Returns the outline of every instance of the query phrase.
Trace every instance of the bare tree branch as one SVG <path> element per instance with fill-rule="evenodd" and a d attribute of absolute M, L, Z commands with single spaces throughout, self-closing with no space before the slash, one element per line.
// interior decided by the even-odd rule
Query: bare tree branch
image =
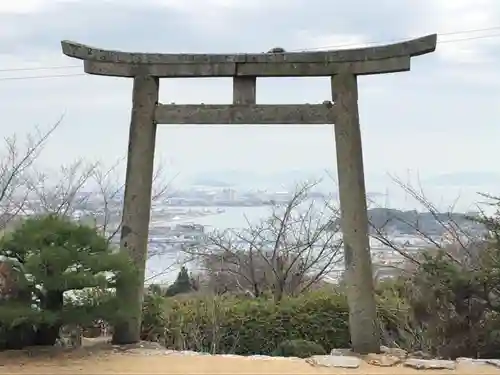
<path fill-rule="evenodd" d="M 248 229 L 235 229 L 210 233 L 206 245 L 188 247 L 184 251 L 201 266 L 214 291 L 219 293 L 239 291 L 255 297 L 270 292 L 277 301 L 286 295 L 294 295 L 309 289 L 326 278 L 342 261 L 341 248 L 342 243 L 338 231 L 338 225 L 332 224 L 338 222 L 339 213 L 338 209 L 333 209 L 329 203 L 309 200 L 309 193 L 316 183 L 300 185 L 286 204 L 273 204 L 269 218 L 257 223 L 248 223 Z"/>
<path fill-rule="evenodd" d="M 29 187 L 26 182 L 30 168 L 37 159 L 41 152 L 44 148 L 48 139 L 62 123 L 62 116 L 56 123 L 43 132 L 37 127 L 34 132 L 27 135 L 25 141 L 25 145 L 19 145 L 18 138 L 16 135 L 4 139 L 4 148 L 0 157 L 0 208 L 1 212 L 0 229 L 4 229 L 9 222 L 17 217 L 23 210 L 29 194 Z"/>
<path fill-rule="evenodd" d="M 467 230 L 462 223 L 457 222 L 457 217 L 465 219 L 470 219 L 471 223 L 478 218 L 468 218 L 464 215 L 454 213 L 456 201 L 451 204 L 445 212 L 440 211 L 427 197 L 421 184 L 417 189 L 408 183 L 405 183 L 398 178 L 392 177 L 393 181 L 406 193 L 425 209 L 423 210 L 431 216 L 444 235 L 435 236 L 430 234 L 420 224 L 417 220 L 413 221 L 405 220 L 400 214 L 393 217 L 388 217 L 384 225 L 376 225 L 372 222 L 370 222 L 372 237 L 377 240 L 386 247 L 394 251 L 407 261 L 403 265 L 401 271 L 405 272 L 410 270 L 421 264 L 420 259 L 410 253 L 407 244 L 398 244 L 385 229 L 385 225 L 390 226 L 391 223 L 398 222 L 402 223 L 413 231 L 423 242 L 427 244 L 427 249 L 443 250 L 443 255 L 456 264 L 461 264 L 472 257 L 476 256 L 478 233 L 474 230 Z M 418 213 L 414 213 L 418 218 Z"/>

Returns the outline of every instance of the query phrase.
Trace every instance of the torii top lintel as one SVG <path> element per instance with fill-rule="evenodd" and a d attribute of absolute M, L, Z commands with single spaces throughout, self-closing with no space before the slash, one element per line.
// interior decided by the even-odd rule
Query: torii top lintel
<path fill-rule="evenodd" d="M 436 49 L 437 35 L 433 34 L 403 42 L 387 45 L 363 48 L 307 52 L 296 52 L 245 54 L 173 54 L 151 53 L 132 53 L 100 49 L 69 41 L 62 41 L 62 51 L 67 56 L 83 60 L 85 72 L 98 75 L 129 77 L 140 75 L 148 75 L 160 77 L 223 77 L 246 76 L 268 77 L 291 76 L 329 76 L 343 72 L 358 74 L 374 74 L 406 71 L 410 70 L 410 58 L 432 52 Z"/>

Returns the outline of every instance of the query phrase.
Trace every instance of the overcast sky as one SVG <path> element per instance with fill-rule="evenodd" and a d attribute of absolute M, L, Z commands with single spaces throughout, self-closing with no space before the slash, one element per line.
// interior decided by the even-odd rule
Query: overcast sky
<path fill-rule="evenodd" d="M 84 75 L 81 62 L 67 58 L 61 54 L 60 40 L 67 39 L 103 48 L 150 52 L 262 52 L 276 46 L 291 50 L 318 48 L 356 47 L 375 42 L 383 44 L 436 32 L 440 35 L 436 53 L 414 58 L 411 72 L 360 77 L 360 111 L 366 171 L 370 175 L 418 173 L 423 179 L 442 174 L 480 172 L 485 175 L 499 171 L 498 152 L 500 144 L 500 2 L 492 0 L 328 0 L 133 0 L 99 1 L 16 0 L 0 2 L 0 90 L 1 136 L 29 132 L 36 125 L 47 127 L 65 113 L 64 124 L 52 138 L 40 161 L 51 168 L 81 157 L 111 161 L 125 154 L 127 146 L 132 81 L 128 79 Z M 163 126 L 157 132 L 157 157 L 167 162 L 172 171 L 187 175 L 215 170 L 264 171 L 271 173 L 286 169 L 316 170 L 335 166 L 333 126 L 277 126 L 273 127 Z M 257 99 L 259 103 L 319 103 L 330 98 L 329 79 L 283 79 L 259 80 Z M 161 81 L 160 102 L 230 104 L 232 87 L 229 79 L 165 80 Z M 13 69 L 55 67 L 67 68 L 28 71 Z M 24 77 L 74 75 L 69 77 L 28 79 Z"/>

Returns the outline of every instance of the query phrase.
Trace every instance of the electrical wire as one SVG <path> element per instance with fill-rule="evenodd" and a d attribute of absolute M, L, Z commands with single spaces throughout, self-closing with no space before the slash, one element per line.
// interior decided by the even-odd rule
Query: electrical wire
<path fill-rule="evenodd" d="M 50 66 L 46 67 L 26 68 L 14 68 L 0 69 L 0 72 L 6 72 L 25 71 L 32 71 L 45 70 L 49 70 L 68 69 L 79 68 L 82 66 L 78 65 L 73 65 L 69 66 Z"/>
<path fill-rule="evenodd" d="M 450 36 L 464 34 L 468 34 L 480 32 L 493 31 L 500 31 L 500 26 L 493 27 L 484 28 L 476 29 L 469 29 L 465 30 L 442 33 L 437 33 L 438 37 L 446 36 Z M 355 47 L 359 46 L 359 43 L 349 43 L 349 44 L 325 46 L 295 50 L 290 52 L 298 52 L 305 51 L 303 52 L 318 50 L 323 50 L 335 48 Z M 487 38 L 493 36 L 499 36 L 500 34 L 496 34 L 484 35 L 472 37 L 456 39 L 446 40 L 442 41 L 438 40 L 439 44 L 464 41 L 469 40 L 480 39 Z M 363 43 L 363 45 L 367 46 L 371 45 L 396 43 L 417 38 L 415 37 L 410 37 L 406 38 L 402 38 L 387 40 L 383 42 L 375 41 Z"/>
<path fill-rule="evenodd" d="M 71 74 L 51 75 L 30 76 L 5 77 L 0 77 L 0 81 L 21 80 L 37 79 L 54 78 L 61 78 L 74 77 L 88 75 L 84 73 L 79 73 L 77 74 Z"/>
<path fill-rule="evenodd" d="M 21 80 L 53 78 L 63 78 L 83 76 L 87 74 L 84 73 L 79 73 L 75 74 L 59 74 L 49 75 L 27 76 L 0 77 L 0 81 Z M 53 66 L 30 68 L 12 68 L 0 69 L 0 73 L 27 71 L 60 70 L 81 68 L 81 65 L 69 65 L 67 66 Z M 492 33 L 494 34 L 483 35 L 447 40 L 438 40 L 437 44 L 457 43 L 466 41 L 500 37 L 500 33 Z M 360 46 L 360 43 L 349 43 L 351 44 L 333 45 L 311 48 L 299 49 L 288 51 L 291 52 L 301 52 L 314 51 L 352 47 L 356 47 Z M 479 29 L 473 29 L 443 33 L 438 33 L 438 37 L 445 36 L 449 36 L 482 32 L 500 30 L 500 26 Z M 413 38 L 407 38 L 403 39 L 399 39 L 387 40 L 383 42 L 377 41 L 363 43 L 363 46 L 377 45 L 381 45 L 400 42 L 411 39 Z"/>

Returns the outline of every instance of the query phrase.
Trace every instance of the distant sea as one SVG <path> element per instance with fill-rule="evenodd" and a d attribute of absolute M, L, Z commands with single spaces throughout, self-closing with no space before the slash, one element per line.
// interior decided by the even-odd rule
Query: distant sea
<path fill-rule="evenodd" d="M 230 229 L 242 229 L 248 227 L 248 223 L 255 224 L 269 216 L 271 212 L 271 206 L 246 207 L 220 207 L 224 212 L 216 214 L 180 220 L 172 220 L 167 223 L 153 217 L 151 225 L 171 225 L 192 223 L 204 225 L 206 231 Z M 168 283 L 174 280 L 179 270 L 182 259 L 182 254 L 163 254 L 151 257 L 147 262 L 146 279 L 147 283 Z M 189 207 L 194 210 L 200 210 L 207 207 Z M 159 275 L 149 281 L 154 275 Z M 215 209 L 218 207 L 209 207 Z"/>
<path fill-rule="evenodd" d="M 271 212 L 271 206 L 245 206 L 243 207 L 210 207 L 211 210 L 215 210 L 219 209 L 224 210 L 224 212 L 216 214 L 186 219 L 169 221 L 170 225 L 192 223 L 200 224 L 206 227 L 207 230 L 237 228 L 243 228 L 247 227 L 248 222 L 254 223 L 267 217 Z M 208 207 L 198 207 L 188 207 L 194 211 L 206 209 Z M 181 208 L 179 207 L 175 207 L 169 206 L 173 208 Z M 154 217 L 152 221 L 154 224 Z"/>
<path fill-rule="evenodd" d="M 176 220 L 161 224 L 174 225 L 184 223 L 194 223 L 204 225 L 207 232 L 216 229 L 222 230 L 232 228 L 243 228 L 248 227 L 248 222 L 255 223 L 269 216 L 272 208 L 268 206 L 248 207 L 220 207 L 225 212 L 221 213 L 183 220 Z M 477 204 L 486 200 L 478 194 L 482 189 L 468 186 L 461 188 L 440 187 L 424 190 L 427 199 L 433 203 L 438 210 L 460 212 L 477 211 Z M 154 256 L 147 263 L 147 278 L 159 274 L 152 282 L 168 283 L 175 279 L 180 267 L 181 258 L 175 254 L 167 254 L 159 256 Z M 371 195 L 369 207 L 375 207 L 395 208 L 403 210 L 413 210 L 426 211 L 416 200 L 404 192 L 398 187 L 391 191 L 387 190 L 384 195 L 380 193 Z M 488 211 L 492 211 L 492 207 L 481 206 Z M 195 209 L 201 209 L 207 207 L 191 207 Z M 153 216 L 152 225 L 157 221 Z M 170 267 L 169 271 L 165 273 L 165 269 Z M 218 207 L 209 207 L 214 210 Z"/>

